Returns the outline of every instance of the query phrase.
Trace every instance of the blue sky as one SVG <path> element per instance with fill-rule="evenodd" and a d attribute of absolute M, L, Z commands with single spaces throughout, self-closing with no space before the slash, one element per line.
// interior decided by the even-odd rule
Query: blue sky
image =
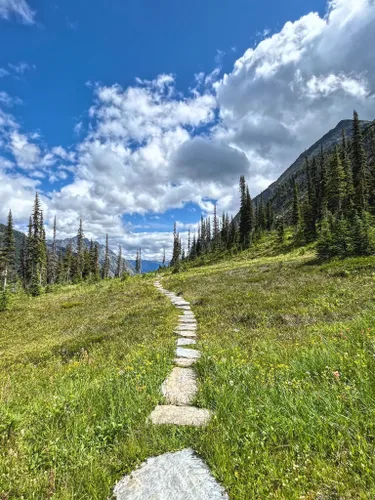
<path fill-rule="evenodd" d="M 19 228 L 25 225 L 35 189 L 41 192 L 48 225 L 56 213 L 61 237 L 71 236 L 82 216 L 88 235 L 101 240 L 109 233 L 113 246 L 121 244 L 130 257 L 141 244 L 147 257 L 155 259 L 170 242 L 169 234 L 176 219 L 182 233 L 199 220 L 201 212 L 212 214 L 214 200 L 220 209 L 234 214 L 238 208 L 237 183 L 239 175 L 246 174 L 253 196 L 265 188 L 307 147 L 341 119 L 350 117 L 353 107 L 357 108 L 362 118 L 374 118 L 374 63 L 360 43 L 373 44 L 374 0 L 297 1 L 193 0 L 189 2 L 139 0 L 85 1 L 0 0 L 0 195 L 3 199 L 0 209 L 0 218 L 4 219 L 8 208 L 12 208 Z"/>

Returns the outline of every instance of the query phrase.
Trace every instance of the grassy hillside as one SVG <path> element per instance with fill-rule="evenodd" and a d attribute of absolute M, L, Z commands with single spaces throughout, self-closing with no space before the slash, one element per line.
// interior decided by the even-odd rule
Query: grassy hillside
<path fill-rule="evenodd" d="M 108 496 L 114 483 L 127 470 L 156 450 L 154 441 L 148 442 L 148 428 L 146 418 L 160 398 L 159 387 L 168 372 L 173 355 L 173 340 L 170 333 L 177 320 L 175 311 L 162 296 L 156 292 L 150 284 L 135 278 L 125 282 L 116 280 L 93 285 L 65 287 L 55 293 L 33 298 L 21 295 L 12 299 L 11 310 L 1 315 L 0 332 L 0 498 L 73 498 L 102 499 Z"/>
<path fill-rule="evenodd" d="M 374 359 L 375 351 L 374 304 L 375 258 L 354 259 L 323 265 L 316 264 L 312 254 L 296 251 L 283 256 L 251 258 L 252 254 L 244 253 L 232 259 L 171 276 L 163 281 L 166 287 L 183 294 L 192 304 L 200 325 L 200 341 L 204 355 L 198 365 L 201 382 L 200 403 L 216 411 L 213 428 L 202 437 L 200 450 L 234 499 L 252 499 L 265 498 L 294 499 L 375 498 L 374 468 L 375 464 L 375 380 Z M 265 252 L 267 245 L 265 241 L 255 251 L 258 255 Z"/>
<path fill-rule="evenodd" d="M 289 251 L 287 245 L 282 256 L 270 237 L 262 240 L 256 248 L 232 257 L 228 255 L 214 256 L 209 265 L 193 268 L 177 274 L 165 274 L 162 283 L 190 300 L 199 323 L 199 341 L 203 355 L 197 365 L 200 387 L 197 404 L 215 410 L 215 416 L 206 428 L 189 429 L 151 426 L 146 419 L 156 404 L 162 401 L 158 388 L 172 367 L 174 339 L 172 332 L 179 313 L 152 287 L 152 277 L 106 281 L 95 285 L 71 286 L 37 298 L 20 295 L 12 298 L 11 310 L 1 316 L 0 337 L 0 498 L 104 499 L 110 496 L 112 487 L 119 478 L 150 456 L 191 446 L 206 460 L 214 474 L 226 487 L 232 499 L 334 499 L 375 498 L 375 382 L 374 359 L 375 353 L 374 302 L 375 258 L 354 259 L 322 265 L 316 263 L 308 248 Z"/>

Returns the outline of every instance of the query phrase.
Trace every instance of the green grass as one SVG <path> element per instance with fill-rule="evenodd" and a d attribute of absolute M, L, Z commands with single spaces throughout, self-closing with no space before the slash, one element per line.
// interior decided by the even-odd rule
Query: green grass
<path fill-rule="evenodd" d="M 198 364 L 201 386 L 199 403 L 215 411 L 214 425 L 201 438 L 199 449 L 219 479 L 224 483 L 233 499 L 275 498 L 280 499 L 342 499 L 375 497 L 375 324 L 375 258 L 354 259 L 322 265 L 315 263 L 311 254 L 296 250 L 287 256 L 257 257 L 262 251 L 262 246 L 251 252 L 241 254 L 233 259 L 169 276 L 164 282 L 165 287 L 180 293 L 191 302 L 200 326 L 199 334 L 203 355 Z"/>
<path fill-rule="evenodd" d="M 146 423 L 146 418 L 160 399 L 159 388 L 166 375 L 171 369 L 174 341 L 170 333 L 177 321 L 177 311 L 144 280 L 133 279 L 123 283 L 117 280 L 93 285 L 64 287 L 60 291 L 37 298 L 19 296 L 12 301 L 11 310 L 1 316 L 0 341 L 0 498 L 99 498 L 107 498 L 114 484 L 122 475 L 151 454 L 162 451 L 176 440 L 171 430 L 169 439 Z"/>
<path fill-rule="evenodd" d="M 197 404 L 215 410 L 214 418 L 205 429 L 151 426 L 146 418 L 161 399 L 160 385 L 172 368 L 174 344 L 173 332 L 178 313 L 152 285 L 152 277 L 108 281 L 95 285 L 65 287 L 35 299 L 20 295 L 12 298 L 10 311 L 1 315 L 0 338 L 0 498 L 110 499 L 113 486 L 119 478 L 150 456 L 191 446 L 206 460 L 214 474 L 228 490 L 231 499 L 371 499 L 375 497 L 375 327 L 375 258 L 353 259 L 321 265 L 315 262 L 311 249 L 278 248 L 272 239 L 266 237 L 251 251 L 232 256 L 225 254 L 206 257 L 206 267 L 195 267 L 177 274 L 164 274 L 163 285 L 190 300 L 199 322 L 199 346 L 203 354 L 197 365 L 200 387 Z"/>

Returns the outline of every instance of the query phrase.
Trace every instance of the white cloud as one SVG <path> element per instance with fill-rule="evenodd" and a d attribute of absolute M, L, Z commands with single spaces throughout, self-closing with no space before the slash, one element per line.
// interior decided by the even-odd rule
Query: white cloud
<path fill-rule="evenodd" d="M 235 63 L 231 72 L 221 77 L 219 67 L 208 74 L 197 73 L 194 86 L 185 97 L 178 91 L 175 75 L 163 74 L 152 80 L 136 80 L 135 84 L 127 88 L 118 85 L 104 86 L 88 83 L 94 94 L 86 134 L 73 152 L 60 146 L 47 149 L 38 135 L 23 133 L 12 116 L 0 110 L 0 147 L 10 146 L 14 161 L 3 167 L 3 176 L 16 165 L 35 176 L 46 175 L 53 184 L 71 173 L 75 179 L 63 188 L 49 193 L 46 199 L 47 219 L 57 213 L 61 235 L 71 235 L 81 215 L 89 235 L 102 240 L 108 231 L 114 244 L 120 243 L 131 252 L 142 245 L 146 257 L 155 257 L 164 245 L 170 246 L 170 235 L 166 232 L 151 232 L 146 226 L 141 233 L 124 227 L 122 220 L 124 214 L 160 214 L 171 208 L 182 208 L 186 202 L 192 202 L 208 213 L 213 213 L 212 199 L 219 200 L 218 209 L 234 213 L 238 207 L 238 176 L 246 174 L 253 195 L 264 189 L 308 147 L 342 119 L 351 117 L 353 108 L 358 110 L 362 119 L 375 118 L 375 66 L 371 49 L 375 46 L 375 0 L 335 0 L 330 2 L 325 17 L 311 13 L 285 25 L 278 33 L 263 32 L 263 39 L 256 47 L 248 49 Z M 75 133 L 83 135 L 83 125 L 80 121 L 75 127 Z M 37 181 L 28 179 L 34 188 Z M 17 182 L 26 182 L 22 175 Z"/>
<path fill-rule="evenodd" d="M 25 0 L 0 0 L 0 18 L 8 20 L 13 15 L 25 24 L 33 24 L 34 20 L 35 12 L 33 11 Z"/>

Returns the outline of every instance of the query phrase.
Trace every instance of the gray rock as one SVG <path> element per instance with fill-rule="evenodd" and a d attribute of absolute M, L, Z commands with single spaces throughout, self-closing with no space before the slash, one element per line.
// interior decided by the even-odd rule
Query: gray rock
<path fill-rule="evenodd" d="M 192 359 L 196 359 L 200 358 L 201 354 L 200 352 L 194 349 L 187 348 L 183 348 L 177 347 L 176 352 L 176 356 L 179 357 Z"/>
<path fill-rule="evenodd" d="M 198 389 L 197 385 L 195 372 L 190 368 L 175 367 L 162 385 L 161 391 L 166 400 L 169 405 L 185 406 L 190 404 L 193 401 Z"/>
<path fill-rule="evenodd" d="M 157 457 L 150 458 L 135 471 L 118 482 L 114 489 L 114 495 L 117 500 L 228 500 L 228 496 L 222 486 L 215 480 L 206 464 L 196 455 L 192 449 L 186 449 L 173 453 L 166 453 Z"/>
<path fill-rule="evenodd" d="M 196 344 L 196 340 L 188 338 L 179 338 L 177 341 L 177 346 L 181 346 L 194 345 Z"/>
<path fill-rule="evenodd" d="M 160 405 L 155 408 L 151 414 L 150 417 L 151 422 L 156 425 L 167 424 L 171 425 L 194 426 L 203 426 L 207 424 L 211 416 L 211 412 L 206 409 L 202 409 L 191 406 Z"/>
<path fill-rule="evenodd" d="M 195 362 L 195 359 L 181 358 L 176 358 L 174 361 L 174 362 L 177 366 L 184 367 L 188 367 L 192 366 Z"/>
<path fill-rule="evenodd" d="M 174 333 L 177 335 L 184 337 L 190 338 L 194 338 L 196 337 L 196 333 L 194 331 L 186 330 L 182 330 L 180 331 L 174 330 Z"/>

